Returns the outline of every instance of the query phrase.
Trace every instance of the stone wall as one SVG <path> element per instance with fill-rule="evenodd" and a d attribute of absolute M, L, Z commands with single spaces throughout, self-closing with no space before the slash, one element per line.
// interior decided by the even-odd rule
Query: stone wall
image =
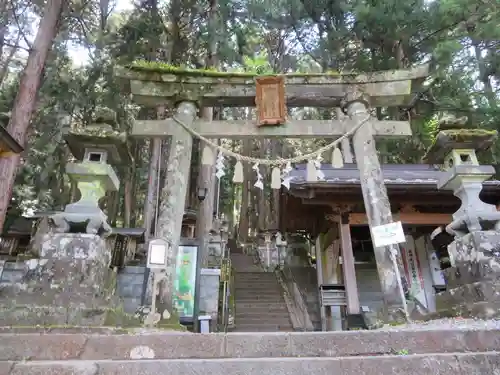
<path fill-rule="evenodd" d="M 16 262 L 12 262 L 0 261 L 0 285 L 5 284 L 21 282 L 21 281 L 26 274 L 28 269 L 25 261 Z"/>
<path fill-rule="evenodd" d="M 123 310 L 129 314 L 134 314 L 137 310 L 141 303 L 141 297 L 143 284 L 143 280 L 145 267 L 137 266 L 128 266 L 118 272 L 115 296 L 120 297 L 116 300 L 123 304 Z M 38 262 L 37 258 L 32 260 L 20 261 L 15 262 L 9 261 L 0 261 L 0 291 L 10 289 L 13 285 L 20 284 L 26 279 L 33 268 L 30 263 Z M 0 292 L 0 304 L 2 301 L 2 296 Z"/>
<path fill-rule="evenodd" d="M 117 278 L 117 287 L 116 294 L 122 299 L 125 312 L 132 314 L 138 309 L 141 304 L 141 299 L 144 281 L 144 275 L 146 267 L 142 266 L 127 266 L 119 271 Z"/>
<path fill-rule="evenodd" d="M 145 266 L 126 266 L 118 272 L 117 279 L 116 296 L 120 298 L 125 312 L 129 314 L 134 314 L 141 305 L 141 298 L 144 279 Z M 202 312 L 212 315 L 216 320 L 217 312 L 219 276 L 213 275 L 202 275 L 202 306 L 199 306 Z M 25 261 L 11 262 L 0 261 L 0 287 L 20 283 L 25 277 L 29 271 L 29 260 Z"/>

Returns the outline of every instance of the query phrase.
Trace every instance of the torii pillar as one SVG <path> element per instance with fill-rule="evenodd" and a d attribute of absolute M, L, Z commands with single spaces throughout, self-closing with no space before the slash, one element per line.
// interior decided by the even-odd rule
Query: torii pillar
<path fill-rule="evenodd" d="M 366 214 L 369 225 L 373 243 L 373 235 L 371 229 L 377 226 L 393 222 L 391 209 L 380 163 L 378 158 L 374 134 L 374 125 L 377 119 L 370 119 L 357 130 L 353 136 L 353 147 L 356 161 L 360 174 L 360 179 Z M 374 248 L 375 257 L 384 300 L 384 320 L 389 321 L 398 320 L 398 314 L 404 302 L 396 272 L 391 256 L 391 251 L 395 254 L 400 276 L 404 275 L 400 251 L 398 245 L 392 245 Z M 343 107 L 352 120 L 358 123 L 365 120 L 370 114 L 369 97 L 355 89 L 346 94 Z"/>

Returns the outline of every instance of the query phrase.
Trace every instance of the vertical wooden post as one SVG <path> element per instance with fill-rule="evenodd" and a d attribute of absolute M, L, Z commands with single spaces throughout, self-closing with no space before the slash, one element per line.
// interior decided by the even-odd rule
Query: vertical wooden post
<path fill-rule="evenodd" d="M 158 303 L 156 305 L 159 313 L 163 315 L 164 309 L 171 313 L 175 313 L 173 305 L 174 280 L 176 263 L 181 232 L 183 216 L 185 211 L 185 198 L 187 193 L 193 140 L 191 135 L 179 124 L 176 134 L 172 136 L 170 151 L 167 163 L 167 170 L 164 186 L 160 194 L 160 206 L 157 227 L 157 237 L 165 240 L 171 244 L 170 250 L 168 256 L 166 274 L 162 281 L 162 285 Z M 190 127 L 196 118 L 197 109 L 194 103 L 190 102 L 181 102 L 177 107 L 175 117 Z"/>
<path fill-rule="evenodd" d="M 355 261 L 353 253 L 351 236 L 350 231 L 350 227 L 347 214 L 342 214 L 340 224 L 339 222 L 342 262 L 342 266 L 346 291 L 347 303 L 347 312 L 350 314 L 360 314 L 360 307 L 355 268 Z"/>
<path fill-rule="evenodd" d="M 319 234 L 315 242 L 316 269 L 317 273 L 318 287 L 320 288 L 322 284 L 324 284 L 323 266 L 321 250 L 322 245 L 321 241 L 321 237 Z M 320 310 L 322 331 L 326 331 L 326 312 L 325 308 L 321 303 Z M 320 294 L 322 292 L 319 290 Z"/>
<path fill-rule="evenodd" d="M 341 273 L 339 267 L 340 246 L 340 239 L 334 240 L 330 250 L 333 253 L 331 258 L 332 260 L 330 265 L 331 269 L 331 279 L 327 282 L 334 284 L 338 284 L 342 282 Z M 337 306 L 331 308 L 331 330 L 336 331 L 342 331 L 342 320 L 341 307 Z"/>

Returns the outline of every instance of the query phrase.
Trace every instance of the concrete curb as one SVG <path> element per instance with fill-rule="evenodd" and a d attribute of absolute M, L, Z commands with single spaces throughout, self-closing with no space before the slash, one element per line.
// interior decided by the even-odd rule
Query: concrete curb
<path fill-rule="evenodd" d="M 143 358 L 134 353 L 142 350 L 148 353 L 144 358 L 167 359 L 187 359 L 191 358 L 212 359 L 218 358 L 323 357 L 376 356 L 401 353 L 415 354 L 483 352 L 494 351 L 500 349 L 500 330 L 473 330 L 457 329 L 437 330 L 424 330 L 325 332 L 290 333 L 284 332 L 260 333 L 197 334 L 170 332 L 149 332 L 125 334 L 52 333 L 0 334 L 0 361 L 41 360 L 127 360 L 133 358 Z"/>
<path fill-rule="evenodd" d="M 322 375 L 332 374 L 353 375 L 377 375 L 382 374 L 415 375 L 427 374 L 431 375 L 448 375 L 493 374 L 500 366 L 500 353 L 491 352 L 487 353 L 459 353 L 427 355 L 389 356 L 367 357 L 311 358 L 222 359 L 200 360 L 139 360 L 117 361 L 110 360 L 94 361 L 66 361 L 26 362 L 16 363 L 0 362 L 0 374 L 4 375 L 111 375 L 115 374 L 126 375 L 156 375 L 160 374 L 179 375 L 203 374 L 212 375 L 218 374 L 251 375 L 301 375 L 311 373 Z"/>

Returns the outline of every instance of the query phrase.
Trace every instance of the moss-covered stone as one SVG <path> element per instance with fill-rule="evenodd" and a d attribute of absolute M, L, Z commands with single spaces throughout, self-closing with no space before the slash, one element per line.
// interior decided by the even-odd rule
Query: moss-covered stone
<path fill-rule="evenodd" d="M 97 125 L 67 129 L 63 133 L 63 137 L 69 147 L 71 152 L 78 160 L 82 160 L 84 156 L 86 148 L 98 148 L 108 151 L 108 163 L 127 165 L 134 161 L 131 154 L 128 139 L 128 134 L 114 129 L 109 125 Z"/>
<path fill-rule="evenodd" d="M 201 77 L 211 77 L 215 78 L 219 77 L 232 78 L 252 78 L 272 75 L 273 76 L 300 77 L 341 77 L 343 76 L 354 77 L 358 75 L 358 73 L 341 73 L 333 71 L 329 71 L 325 73 L 302 73 L 280 74 L 259 74 L 248 72 L 222 72 L 212 69 L 192 69 L 175 66 L 165 63 L 142 61 L 137 61 L 128 67 L 129 69 L 140 71 L 146 71 L 164 74 L 187 75 Z"/>
<path fill-rule="evenodd" d="M 437 164 L 443 163 L 446 155 L 454 149 L 473 149 L 477 151 L 484 151 L 490 148 L 494 143 L 496 141 L 498 132 L 494 130 L 466 128 L 460 129 L 451 129 L 439 131 L 433 143 L 430 147 L 423 159 L 425 162 Z"/>
<path fill-rule="evenodd" d="M 138 327 L 142 327 L 143 325 L 139 318 L 138 318 L 133 315 L 127 313 L 121 308 L 114 309 L 109 309 L 106 314 L 104 321 L 103 326 L 110 327 L 119 327 L 123 328 Z"/>
<path fill-rule="evenodd" d="M 107 124 L 113 126 L 113 127 L 117 125 L 117 116 L 115 111 L 107 107 L 97 107 L 92 118 L 93 118 L 93 122 L 97 124 Z"/>

